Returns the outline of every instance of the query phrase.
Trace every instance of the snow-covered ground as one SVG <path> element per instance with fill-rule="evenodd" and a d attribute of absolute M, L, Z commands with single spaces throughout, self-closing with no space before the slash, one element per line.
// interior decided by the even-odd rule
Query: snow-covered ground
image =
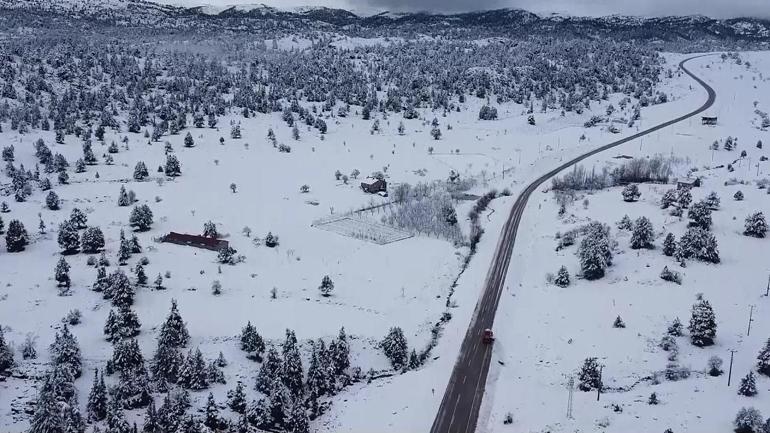
<path fill-rule="evenodd" d="M 129 208 L 116 206 L 120 184 L 136 192 L 139 202 L 149 204 L 155 216 L 151 231 L 137 234 L 146 251 L 131 260 L 126 271 L 142 256 L 149 258 L 148 277 L 170 272 L 165 291 L 139 288 L 134 307 L 143 325 L 139 340 L 146 359 L 151 357 L 158 328 L 175 298 L 193 340 L 210 360 L 221 350 L 231 363 L 224 369 L 229 384 L 213 387 L 218 402 L 238 379 L 251 386 L 258 366 L 239 350 L 235 338 L 248 320 L 268 339 L 278 343 L 287 327 L 295 330 L 300 341 L 333 337 L 343 325 L 352 339 L 352 364 L 366 371 L 388 369 L 387 359 L 375 346 L 391 326 L 402 326 L 411 347 L 421 348 L 430 340 L 430 329 L 445 310 L 446 297 L 468 250 L 437 238 L 418 236 L 381 246 L 310 226 L 317 219 L 385 202 L 384 198 L 364 194 L 352 178 L 348 184 L 335 180 L 334 173 L 385 171 L 391 185 L 446 179 L 451 169 L 476 180 L 475 194 L 508 187 L 514 197 L 496 199 L 481 219 L 486 233 L 470 266 L 458 281 L 451 309 L 453 316 L 433 353 L 434 359 L 416 371 L 351 387 L 335 398 L 331 411 L 314 424 L 320 431 L 363 431 L 426 432 L 430 427 L 484 279 L 503 221 L 518 191 L 530 180 L 568 158 L 637 130 L 621 126 L 621 134 L 611 134 L 600 126 L 586 130 L 582 125 L 592 113 L 602 113 L 619 95 L 583 114 L 535 113 L 537 126 L 529 126 L 525 107 L 509 103 L 499 106 L 500 120 L 487 122 L 476 120 L 482 100 L 470 97 L 460 113 L 423 113 L 428 122 L 404 119 L 405 135 L 396 133 L 401 117 L 379 118 L 382 132 L 370 134 L 371 122 L 354 115 L 331 124 L 325 138 L 303 127 L 298 142 L 278 114 L 220 119 L 219 129 L 191 129 L 196 146 L 184 148 L 184 134 L 162 138 L 170 142 L 182 165 L 182 176 L 171 181 L 153 169 L 165 161 L 163 143 L 151 143 L 139 134 L 107 133 L 105 141 L 121 143 L 113 166 L 96 165 L 55 189 L 63 201 L 61 211 L 45 209 L 45 194 L 38 191 L 23 204 L 4 196 L 12 210 L 2 219 L 21 219 L 34 241 L 21 254 L 0 253 L 0 320 L 7 340 L 17 348 L 29 332 L 37 336 L 40 359 L 20 362 L 20 370 L 36 376 L 45 372 L 47 349 L 63 316 L 74 307 L 83 311 L 83 323 L 73 328 L 84 354 L 84 375 L 77 383 L 84 406 L 93 368 L 103 366 L 113 351 L 101 332 L 111 305 L 89 289 L 97 274 L 84 253 L 71 256 L 72 296 L 58 297 L 52 270 L 60 257 L 55 230 L 75 206 L 87 212 L 90 225 L 101 225 L 107 239 L 106 253 L 115 267 L 119 230 L 128 228 Z M 585 356 L 619 353 L 615 347 L 626 347 L 628 353 L 603 359 L 608 376 L 620 382 L 665 365 L 665 354 L 643 351 L 671 317 L 687 318 L 695 292 L 704 292 L 714 305 L 721 326 L 716 348 L 694 351 L 681 341 L 683 363 L 699 369 L 709 355 L 737 346 L 736 378 L 748 369 L 769 326 L 761 321 L 761 300 L 747 294 L 761 291 L 765 277 L 758 270 L 763 242 L 739 236 L 743 216 L 768 197 L 746 185 L 744 203 L 731 202 L 733 187 L 720 187 L 726 175 L 712 171 L 702 193 L 715 189 L 722 198 L 722 210 L 715 213 L 715 224 L 724 263 L 718 266 L 690 265 L 681 288 L 661 285 L 656 278 L 663 261 L 658 250 L 642 253 L 652 267 L 621 253 L 607 278 L 593 283 L 580 281 L 564 291 L 545 284 L 544 274 L 564 262 L 574 274 L 578 262 L 569 249 L 555 259 L 553 233 L 562 229 L 551 195 L 535 195 L 519 237 L 505 295 L 495 327 L 499 338 L 494 356 L 507 364 L 492 371 L 485 407 L 488 431 L 502 429 L 501 415 L 512 410 L 516 421 L 512 428 L 537 430 L 561 421 L 564 426 L 592 430 L 596 419 L 609 415 L 619 432 L 635 408 L 614 416 L 604 407 L 613 397 L 624 403 L 648 390 L 603 397 L 602 407 L 576 393 L 576 425 L 563 423 L 564 375 L 572 373 Z M 720 127 L 704 129 L 694 120 L 618 149 L 617 153 L 646 155 L 661 152 L 691 157 L 693 167 L 711 163 L 708 145 L 716 138 L 737 135 L 755 164 L 760 154 L 752 147 L 761 133 L 751 128 L 753 101 L 769 88 L 753 73 L 713 57 L 692 63 L 717 91 Z M 620 206 L 618 190 L 593 194 L 588 209 L 572 206 L 577 221 L 592 217 L 613 224 L 624 212 L 634 217 L 644 210 L 659 230 L 666 216 L 655 207 L 655 194 L 645 186 L 641 203 Z M 153 242 L 170 231 L 199 234 L 209 219 L 246 260 L 235 266 L 218 266 L 214 252 Z M 672 101 L 642 110 L 641 129 L 689 111 L 701 104 L 706 94 L 686 76 L 674 75 L 664 86 Z M 16 146 L 16 164 L 35 167 L 33 144 L 39 137 L 73 163 L 82 154 L 79 141 L 71 136 L 63 146 L 55 144 L 53 131 L 19 135 L 3 124 L 3 144 Z M 24 431 L 26 424 L 10 414 L 35 396 L 29 380 L 10 378 L 0 384 L 0 431 Z M 700 426 L 727 425 L 739 402 L 732 389 L 704 403 Z M 681 415 L 684 407 L 671 398 L 699 385 L 705 393 L 715 381 L 692 378 L 660 394 L 663 404 L 654 409 L 637 408 Z M 736 346 L 749 303 L 757 304 L 755 332 Z M 330 275 L 336 286 L 332 297 L 323 299 L 317 290 L 323 276 Z M 134 182 L 133 167 L 140 159 L 150 168 L 151 180 Z M 270 231 L 281 238 L 274 250 L 251 242 Z M 662 302 L 637 288 L 641 280 L 652 290 L 677 291 Z M 292 146 L 291 153 L 279 153 L 265 137 L 271 127 L 279 142 Z M 467 214 L 473 202 L 458 202 L 457 211 L 464 233 L 468 232 Z M 438 118 L 443 135 L 438 142 L 429 136 L 431 118 Z M 770 63 L 767 54 L 749 55 L 755 71 Z M 746 161 L 730 176 L 750 179 L 754 171 Z M 242 122 L 243 139 L 231 139 L 229 120 Z M 620 332 L 608 326 L 619 313 L 629 326 Z M 298 47 L 310 41 L 283 39 L 278 48 Z M 755 261 L 738 260 L 738 251 L 750 248 Z M 212 281 L 220 280 L 224 294 L 212 296 Z M 719 151 L 713 164 L 738 155 Z M 38 213 L 47 226 L 46 234 L 37 233 Z M 555 339 L 574 338 L 574 344 L 564 348 Z M 378 221 L 383 210 L 373 210 L 364 216 Z M 670 55 L 669 67 L 674 70 L 681 56 Z M 709 411 L 710 405 L 729 405 L 729 410 Z M 94 150 L 99 156 L 107 150 L 95 141 Z M 253 231 L 250 239 L 241 232 L 245 225 Z M 609 154 L 594 159 L 600 168 Z M 339 43 L 359 45 L 367 41 L 351 40 Z M 668 221 L 679 232 L 684 223 Z M 626 249 L 627 239 L 620 238 L 620 249 Z M 119 141 L 128 134 L 128 148 Z M 306 183 L 310 193 L 298 191 Z"/>
<path fill-rule="evenodd" d="M 661 253 L 663 237 L 670 231 L 679 237 L 688 225 L 686 216 L 680 220 L 659 207 L 660 196 L 672 185 L 642 185 L 640 202 L 623 203 L 620 187 L 588 194 L 574 202 L 563 219 L 557 216 L 558 206 L 551 193 L 535 193 L 525 214 L 507 279 L 508 291 L 503 295 L 495 324 L 497 338 L 479 431 L 497 432 L 518 431 L 659 431 L 722 432 L 732 430 L 732 421 L 740 407 L 754 406 L 770 416 L 770 378 L 757 377 L 758 396 L 746 397 L 736 394 L 741 378 L 754 368 L 758 352 L 770 336 L 769 299 L 764 295 L 768 282 L 770 242 L 742 235 L 745 217 L 758 210 L 770 215 L 770 196 L 765 189 L 758 189 L 755 181 L 770 176 L 769 164 L 758 160 L 768 152 L 754 147 L 758 140 L 768 141 L 769 134 L 755 127 L 754 100 L 760 110 L 767 110 L 770 83 L 760 74 L 770 66 L 768 53 L 743 54 L 752 64 L 751 70 L 713 56 L 691 62 L 693 72 L 705 79 L 717 92 L 717 100 L 710 112 L 720 117 L 718 127 L 700 126 L 698 118 L 662 131 L 659 135 L 632 142 L 584 162 L 588 168 L 620 163 L 610 157 L 621 154 L 646 158 L 659 153 L 687 159 L 675 171 L 681 177 L 690 168 L 697 168 L 705 183 L 692 191 L 694 203 L 714 190 L 721 198 L 721 209 L 712 213 L 722 263 L 713 265 L 690 261 L 684 269 Z M 716 345 L 701 349 L 690 344 L 688 336 L 679 337 L 679 363 L 694 370 L 689 379 L 671 383 L 662 377 L 660 385 L 645 381 L 633 386 L 638 379 L 666 369 L 668 353 L 657 346 L 671 321 L 678 316 L 686 327 L 698 292 L 713 305 L 718 325 Z M 574 278 L 580 268 L 575 245 L 557 252 L 555 235 L 594 219 L 611 225 L 618 244 L 612 268 L 604 278 L 595 282 Z M 606 387 L 631 387 L 629 391 L 604 393 L 597 403 L 596 393 L 574 392 L 573 419 L 567 419 L 568 379 L 576 375 L 585 357 L 599 357 Z M 632 250 L 629 246 L 630 233 L 615 229 L 615 223 L 627 214 L 633 219 L 644 215 L 652 221 L 656 233 L 655 250 Z M 708 359 L 715 355 L 725 360 L 724 370 L 728 368 L 731 350 L 735 350 L 731 388 L 727 386 L 727 375 L 712 377 L 703 374 Z M 565 264 L 574 280 L 568 288 L 560 288 L 546 282 L 546 273 L 554 273 Z M 728 136 L 740 138 L 736 151 L 710 151 L 711 142 Z M 664 265 L 684 276 L 682 286 L 658 278 Z M 618 314 L 625 320 L 626 329 L 612 328 Z M 746 336 L 751 305 L 754 309 L 751 335 Z M 654 391 L 661 404 L 648 406 L 647 400 Z M 736 202 L 732 197 L 740 189 L 746 200 Z M 502 424 L 507 412 L 513 415 L 512 425 Z M 730 178 L 747 184 L 725 185 Z M 725 167 L 737 159 L 731 174 Z M 622 407 L 622 414 L 613 410 L 612 404 Z M 749 155 L 739 160 L 742 149 Z"/>

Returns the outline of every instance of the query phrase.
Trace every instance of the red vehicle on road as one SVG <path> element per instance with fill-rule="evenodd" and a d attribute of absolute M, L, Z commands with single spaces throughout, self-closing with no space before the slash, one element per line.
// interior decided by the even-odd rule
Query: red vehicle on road
<path fill-rule="evenodd" d="M 482 336 L 482 342 L 485 344 L 490 344 L 494 342 L 494 335 L 492 331 L 492 330 L 487 328 L 483 331 Z"/>

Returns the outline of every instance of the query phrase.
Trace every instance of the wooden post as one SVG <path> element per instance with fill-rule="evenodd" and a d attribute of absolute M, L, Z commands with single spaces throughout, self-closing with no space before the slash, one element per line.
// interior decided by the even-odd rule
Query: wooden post
<path fill-rule="evenodd" d="M 727 386 L 729 387 L 731 383 L 731 377 L 733 362 L 734 352 L 735 354 L 736 350 L 730 350 L 731 354 L 730 364 L 729 369 L 728 378 L 728 382 Z"/>
<path fill-rule="evenodd" d="M 747 335 L 748 336 L 750 335 L 751 325 L 751 324 L 753 320 L 753 310 L 755 306 L 751 304 L 750 309 L 750 314 L 748 322 Z"/>
<path fill-rule="evenodd" d="M 603 366 L 600 366 L 599 378 L 599 382 L 597 388 L 597 401 L 601 400 L 600 399 L 601 390 L 602 386 L 602 380 Z"/>

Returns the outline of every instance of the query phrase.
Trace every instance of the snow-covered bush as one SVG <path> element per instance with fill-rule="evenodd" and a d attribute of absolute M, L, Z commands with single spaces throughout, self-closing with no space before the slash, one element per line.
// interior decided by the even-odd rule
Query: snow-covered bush
<path fill-rule="evenodd" d="M 764 238 L 768 230 L 768 226 L 763 213 L 761 212 L 756 212 L 746 217 L 745 222 L 743 235 L 750 236 L 760 238 Z"/>
<path fill-rule="evenodd" d="M 634 184 L 630 184 L 623 188 L 622 192 L 623 200 L 627 202 L 633 202 L 637 200 L 641 197 L 641 193 L 639 190 L 638 185 Z"/>
<path fill-rule="evenodd" d="M 679 285 L 682 283 L 682 278 L 680 273 L 676 271 L 669 270 L 665 265 L 660 275 L 660 278 L 666 281 L 673 282 Z"/>
<path fill-rule="evenodd" d="M 692 306 L 692 314 L 688 328 L 690 332 L 690 338 L 693 345 L 700 347 L 709 346 L 713 344 L 716 336 L 717 327 L 715 315 L 709 301 L 701 299 Z"/>

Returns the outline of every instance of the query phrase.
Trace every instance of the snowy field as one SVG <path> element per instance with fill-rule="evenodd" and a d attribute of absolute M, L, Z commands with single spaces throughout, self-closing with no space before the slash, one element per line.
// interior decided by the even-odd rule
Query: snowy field
<path fill-rule="evenodd" d="M 643 142 L 632 142 L 583 162 L 587 168 L 619 165 L 623 160 L 612 159 L 615 153 L 644 158 L 659 154 L 685 159 L 675 169 L 675 175 L 683 177 L 694 167 L 704 184 L 692 191 L 694 204 L 714 190 L 721 199 L 721 207 L 712 213 L 714 234 L 718 242 L 721 263 L 716 265 L 689 260 L 685 269 L 661 252 L 665 234 L 671 232 L 678 238 L 687 229 L 687 216 L 676 218 L 660 208 L 660 198 L 672 185 L 642 185 L 640 201 L 624 203 L 620 187 L 580 194 L 561 219 L 557 216 L 559 207 L 551 193 L 535 193 L 524 216 L 495 326 L 497 335 L 479 431 L 496 432 L 637 431 L 644 422 L 644 431 L 705 432 L 729 432 L 738 409 L 752 406 L 770 416 L 770 378 L 757 374 L 757 395 L 750 398 L 737 393 L 742 378 L 755 368 L 759 351 L 770 336 L 768 285 L 768 240 L 743 236 L 744 218 L 758 210 L 770 215 L 770 195 L 755 182 L 770 176 L 770 164 L 759 160 L 768 150 L 754 147 L 758 140 L 768 141 L 769 134 L 757 128 L 755 108 L 767 109 L 770 84 L 762 74 L 770 65 L 768 53 L 743 54 L 753 67 L 724 62 L 716 56 L 693 61 L 691 70 L 716 89 L 717 101 L 708 113 L 719 116 L 718 127 L 702 127 L 697 119 L 661 131 L 660 138 L 645 138 Z M 555 252 L 557 231 L 562 233 L 590 221 L 601 221 L 612 226 L 612 236 L 617 242 L 613 264 L 604 278 L 595 281 L 574 278 L 581 270 L 575 245 Z M 671 382 L 664 376 L 669 354 L 658 346 L 669 325 L 677 316 L 686 328 L 698 293 L 712 304 L 718 325 L 715 345 L 701 349 L 690 344 L 687 330 L 677 339 L 680 365 L 692 369 L 690 378 Z M 597 357 L 603 368 L 604 385 L 610 388 L 597 403 L 596 392 L 574 391 L 572 418 L 567 418 L 568 380 L 573 377 L 577 388 L 578 372 L 586 357 Z M 649 218 L 655 230 L 655 250 L 631 250 L 629 232 L 616 229 L 615 223 L 624 216 Z M 546 273 L 555 273 L 564 264 L 574 280 L 566 289 L 546 282 Z M 725 374 L 716 378 L 705 374 L 708 359 L 714 355 L 723 358 Z M 712 142 L 738 136 L 739 145 L 735 151 L 710 150 Z M 681 273 L 683 281 L 681 285 L 659 279 L 663 266 Z M 726 384 L 731 350 L 735 351 L 731 387 Z M 621 316 L 627 328 L 612 328 L 616 316 Z M 732 198 L 739 189 L 746 196 L 742 202 Z M 647 404 L 652 392 L 658 397 L 658 405 Z M 753 317 L 750 336 L 746 334 L 752 305 Z M 657 374 L 660 382 L 637 380 Z M 505 426 L 502 421 L 509 412 L 514 422 Z M 726 166 L 732 163 L 736 171 L 729 173 Z M 744 149 L 748 156 L 738 158 Z"/>
<path fill-rule="evenodd" d="M 58 296 L 53 270 L 60 257 L 56 230 L 76 206 L 87 214 L 89 225 L 100 225 L 106 237 L 105 253 L 116 270 L 120 229 L 129 233 L 129 208 L 116 205 L 121 184 L 136 193 L 138 204 L 149 204 L 155 219 L 150 231 L 136 234 L 144 250 L 122 267 L 127 273 L 146 255 L 149 280 L 163 273 L 165 290 L 138 288 L 134 308 L 143 324 L 138 339 L 146 360 L 151 358 L 159 328 L 174 298 L 192 336 L 191 347 L 200 347 L 207 360 L 222 352 L 230 363 L 224 370 L 228 383 L 211 388 L 218 402 L 242 379 L 252 397 L 257 364 L 240 352 L 236 338 L 249 320 L 269 342 L 280 343 L 287 328 L 295 330 L 304 354 L 312 338 L 332 339 L 343 326 L 350 337 L 353 367 L 389 371 L 390 365 L 377 344 L 393 325 L 403 329 L 411 350 L 428 344 L 432 327 L 442 314 L 468 248 L 434 236 L 414 235 L 381 224 L 387 198 L 365 194 L 357 184 L 370 173 L 383 171 L 390 185 L 446 180 L 451 170 L 477 182 L 469 193 L 480 195 L 493 188 L 509 188 L 514 196 L 495 199 L 480 219 L 486 232 L 468 269 L 459 277 L 449 309 L 453 315 L 428 363 L 415 371 L 352 386 L 334 398 L 330 412 L 313 423 L 318 431 L 364 431 L 423 432 L 429 429 L 481 288 L 502 224 L 518 191 L 532 179 L 567 158 L 699 107 L 706 95 L 689 78 L 676 74 L 662 85 L 671 102 L 642 109 L 642 121 L 613 135 L 602 125 L 585 130 L 583 123 L 593 114 L 603 114 L 610 103 L 618 107 L 619 94 L 581 114 L 537 113 L 537 125 L 528 125 L 526 107 L 510 103 L 499 105 L 500 120 L 477 121 L 483 99 L 469 98 L 460 113 L 422 112 L 424 120 L 404 120 L 404 134 L 396 132 L 402 117 L 379 118 L 381 131 L 371 133 L 372 121 L 353 116 L 330 121 L 326 136 L 303 126 L 297 142 L 279 114 L 221 118 L 217 129 L 190 129 L 196 146 L 184 147 L 185 132 L 166 138 L 181 162 L 182 176 L 171 179 L 155 171 L 166 160 L 163 142 L 150 143 L 142 135 L 107 132 L 103 145 L 94 141 L 94 152 L 101 156 L 113 140 L 120 145 L 113 165 L 90 166 L 85 173 L 70 172 L 70 184 L 55 187 L 62 202 L 60 211 L 45 208 L 45 193 L 37 191 L 22 204 L 3 196 L 12 212 L 0 214 L 7 225 L 11 218 L 23 221 L 32 239 L 24 254 L 0 253 L 0 316 L 6 339 L 18 350 L 28 333 L 37 337 L 39 359 L 18 361 L 20 371 L 32 378 L 43 374 L 49 361 L 47 349 L 64 316 L 73 308 L 82 311 L 82 324 L 72 327 L 83 352 L 84 374 L 76 383 L 83 408 L 94 369 L 109 360 L 113 352 L 102 331 L 111 303 L 89 289 L 97 275 L 86 254 L 68 255 L 72 285 L 70 296 Z M 657 249 L 639 254 L 645 260 L 633 260 L 626 236 L 619 235 L 616 263 L 599 282 L 577 281 L 566 290 L 545 283 L 545 275 L 564 263 L 574 276 L 578 266 L 573 247 L 555 254 L 554 233 L 593 218 L 613 225 L 624 214 L 649 216 L 656 229 L 681 233 L 687 223 L 671 219 L 655 205 L 664 186 L 642 187 L 641 201 L 624 205 L 617 189 L 590 194 L 587 210 L 577 202 L 568 209 L 573 218 L 559 220 L 552 194 L 535 194 L 525 217 L 496 325 L 497 340 L 493 366 L 480 424 L 482 431 L 594 430 L 597 420 L 607 416 L 616 432 L 633 430 L 634 416 L 654 418 L 657 430 L 725 431 L 740 405 L 767 406 L 770 383 L 761 377 L 759 395 L 750 402 L 723 387 L 722 380 L 694 376 L 682 383 L 642 384 L 630 392 L 604 395 L 599 405 L 589 395 L 575 392 L 575 420 L 564 420 L 565 376 L 573 374 L 586 356 L 599 356 L 613 384 L 624 385 L 665 366 L 665 354 L 654 346 L 669 321 L 678 315 L 685 323 L 696 292 L 713 302 L 720 328 L 715 347 L 694 350 L 683 336 L 680 342 L 682 363 L 700 371 L 709 357 L 736 348 L 735 382 L 748 371 L 770 327 L 762 318 L 764 298 L 759 297 L 767 276 L 761 253 L 770 249 L 763 241 L 740 236 L 744 216 L 752 210 L 770 211 L 767 195 L 752 185 L 724 187 L 722 182 L 731 177 L 753 182 L 760 153 L 753 145 L 765 133 L 752 128 L 754 101 L 770 93 L 770 87 L 757 71 L 768 70 L 770 57 L 760 53 L 743 56 L 753 64 L 750 71 L 713 57 L 693 62 L 694 70 L 717 90 L 718 128 L 702 128 L 696 119 L 593 159 L 600 168 L 616 153 L 631 155 L 675 154 L 691 161 L 677 168 L 700 167 L 707 183 L 693 194 L 696 200 L 713 189 L 722 197 L 722 208 L 713 215 L 723 263 L 717 266 L 689 263 L 680 287 L 656 278 L 666 260 Z M 218 265 L 215 252 L 155 241 L 169 232 L 201 234 L 206 221 L 214 221 L 219 232 L 246 260 L 234 266 Z M 23 136 L 3 125 L 2 144 L 16 147 L 16 165 L 35 167 L 33 143 L 41 137 L 52 150 L 73 162 L 82 155 L 79 139 L 68 135 L 65 144 L 56 144 L 53 132 L 34 131 Z M 19 414 L 37 393 L 26 378 L 12 377 L 0 384 L 0 432 L 24 432 L 27 423 Z M 738 152 L 710 152 L 710 142 L 730 135 L 740 137 Z M 467 237 L 472 200 L 456 203 L 460 228 Z M 730 173 L 702 168 L 733 161 L 744 148 L 750 155 Z M 145 161 L 151 177 L 139 183 L 131 178 L 136 162 Z M 326 274 L 335 281 L 332 296 L 323 298 L 317 289 Z M 750 304 L 756 304 L 753 334 L 742 338 Z M 266 138 L 269 128 L 292 152 L 278 152 Z M 279 237 L 279 246 L 271 249 L 257 241 L 270 232 Z M 430 135 L 432 117 L 437 117 L 444 136 L 436 142 Z M 230 122 L 241 122 L 242 139 L 230 138 Z M 662 402 L 656 407 L 646 406 L 646 396 L 656 390 Z M 312 224 L 317 220 L 345 221 L 325 230 Z M 624 331 L 610 328 L 619 313 L 629 326 Z M 509 410 L 514 416 L 513 426 L 503 426 L 501 419 Z M 667 67 L 674 70 L 682 56 L 670 55 Z M 747 196 L 743 203 L 731 200 L 737 188 Z M 608 408 L 613 401 L 625 407 L 621 415 Z M 221 282 L 222 295 L 212 295 L 213 281 Z M 193 392 L 200 407 L 208 392 Z M 282 49 L 306 42 L 281 40 Z M 334 177 L 337 170 L 351 177 L 347 183 Z M 352 219 L 347 212 L 374 207 Z M 367 41 L 351 40 L 340 46 L 363 45 Z M 36 229 L 39 218 L 46 225 L 44 234 Z M 129 418 L 139 420 L 143 411 L 132 411 Z M 761 163 L 759 178 L 769 170 Z"/>

